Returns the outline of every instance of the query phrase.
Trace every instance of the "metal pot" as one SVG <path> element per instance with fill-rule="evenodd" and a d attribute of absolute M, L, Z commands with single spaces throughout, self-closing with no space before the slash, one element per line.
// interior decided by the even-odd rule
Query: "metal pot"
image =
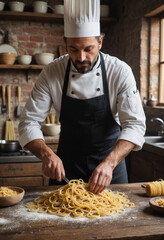
<path fill-rule="evenodd" d="M 12 141 L 0 140 L 0 152 L 3 153 L 8 153 L 17 152 L 20 147 L 19 141 Z"/>

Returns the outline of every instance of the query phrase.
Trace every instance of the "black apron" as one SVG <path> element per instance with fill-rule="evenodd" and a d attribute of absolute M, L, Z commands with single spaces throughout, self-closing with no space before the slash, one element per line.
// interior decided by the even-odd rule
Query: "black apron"
<path fill-rule="evenodd" d="M 84 100 L 72 98 L 66 95 L 67 91 L 71 61 L 69 60 L 66 71 L 64 82 L 62 100 L 60 119 L 61 125 L 61 130 L 57 155 L 62 159 L 65 170 L 66 176 L 69 179 L 82 179 L 87 183 L 93 171 L 106 157 L 112 150 L 115 145 L 120 134 L 120 127 L 114 119 L 110 108 L 108 87 L 103 56 L 100 51 L 101 66 L 103 86 L 104 90 L 104 95 Z M 127 183 L 127 176 L 125 160 L 122 160 L 113 171 L 112 183 Z M 51 178 L 49 182 L 50 185 L 59 184 L 65 184 L 65 182 L 59 182 Z"/>

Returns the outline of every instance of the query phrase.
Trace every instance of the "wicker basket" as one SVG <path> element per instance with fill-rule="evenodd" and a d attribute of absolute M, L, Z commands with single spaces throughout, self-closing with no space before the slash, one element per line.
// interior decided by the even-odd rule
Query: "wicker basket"
<path fill-rule="evenodd" d="M 8 52 L 4 52 L 6 53 L 0 53 L 0 63 L 3 64 L 14 64 L 16 59 L 16 54 L 14 53 Z"/>

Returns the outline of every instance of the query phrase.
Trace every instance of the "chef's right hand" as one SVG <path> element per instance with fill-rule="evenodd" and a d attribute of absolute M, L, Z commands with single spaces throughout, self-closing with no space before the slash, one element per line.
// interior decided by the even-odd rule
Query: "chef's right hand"
<path fill-rule="evenodd" d="M 63 164 L 61 159 L 54 153 L 52 154 L 50 155 L 52 156 L 49 156 L 43 159 L 42 168 L 42 172 L 43 170 L 44 175 L 52 179 L 57 179 L 57 181 L 62 181 L 62 176 L 65 176 L 65 172 Z"/>
<path fill-rule="evenodd" d="M 30 151 L 36 156 L 40 159 L 42 160 L 42 170 L 45 176 L 46 176 L 53 179 L 57 179 L 58 181 L 62 181 L 62 176 L 65 176 L 65 172 L 63 164 L 61 159 L 53 152 L 51 148 L 48 147 L 42 139 L 35 139 L 27 144 L 25 147 L 26 148 Z"/>

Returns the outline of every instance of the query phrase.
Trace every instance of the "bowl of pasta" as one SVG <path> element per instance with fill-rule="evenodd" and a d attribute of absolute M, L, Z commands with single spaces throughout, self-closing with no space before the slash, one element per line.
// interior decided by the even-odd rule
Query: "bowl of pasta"
<path fill-rule="evenodd" d="M 14 205 L 21 201 L 23 199 L 25 192 L 23 188 L 12 186 L 4 186 L 0 187 L 0 207 L 6 207 Z"/>
<path fill-rule="evenodd" d="M 150 207 L 156 211 L 163 213 L 164 213 L 164 196 L 157 196 L 159 197 L 154 197 L 149 200 L 149 203 Z"/>

